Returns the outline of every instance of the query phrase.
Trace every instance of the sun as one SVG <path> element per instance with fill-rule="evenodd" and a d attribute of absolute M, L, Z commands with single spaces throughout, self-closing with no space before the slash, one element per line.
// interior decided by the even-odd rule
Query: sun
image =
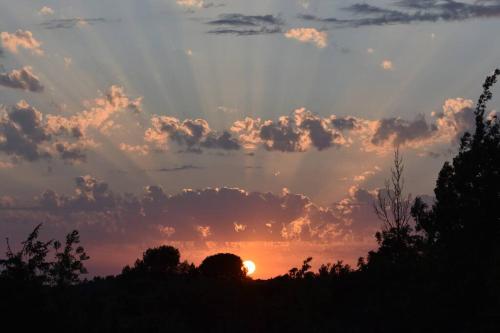
<path fill-rule="evenodd" d="M 250 275 L 254 273 L 256 269 L 256 266 L 254 262 L 250 260 L 247 260 L 243 262 L 243 266 L 246 268 L 247 274 L 248 275 Z"/>

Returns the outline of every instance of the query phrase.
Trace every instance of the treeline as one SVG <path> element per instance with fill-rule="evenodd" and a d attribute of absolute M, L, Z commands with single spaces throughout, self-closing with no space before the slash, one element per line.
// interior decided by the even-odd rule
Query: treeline
<path fill-rule="evenodd" d="M 494 113 L 486 114 L 487 103 L 492 97 L 491 89 L 500 73 L 497 69 L 485 82 L 475 110 L 475 132 L 463 134 L 457 156 L 443 165 L 436 182 L 434 203 L 429 207 L 423 200 L 404 194 L 404 161 L 396 148 L 390 178 L 378 195 L 374 210 L 382 222 L 382 229 L 375 235 L 379 248 L 360 259 L 356 268 L 340 262 L 322 265 L 317 272 L 310 271 L 312 258 L 305 259 L 302 264 L 283 275 L 266 281 L 255 281 L 247 277 L 241 259 L 233 254 L 223 253 L 207 257 L 198 267 L 180 259 L 181 255 L 175 247 L 165 246 L 149 249 L 133 265 L 124 267 L 120 275 L 81 281 L 81 274 L 86 272 L 84 264 L 88 257 L 80 245 L 77 231 L 70 233 L 63 244 L 55 241 L 43 242 L 38 240 L 39 227 L 27 238 L 19 252 L 14 253 L 9 246 L 6 258 L 0 261 L 0 283 L 2 324 L 24 331 L 29 329 L 80 332 L 300 332 L 500 332 L 500 122 Z"/>

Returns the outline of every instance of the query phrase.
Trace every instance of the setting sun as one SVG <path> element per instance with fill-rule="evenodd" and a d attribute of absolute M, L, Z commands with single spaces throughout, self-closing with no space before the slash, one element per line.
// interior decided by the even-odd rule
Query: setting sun
<path fill-rule="evenodd" d="M 250 260 L 247 260 L 243 262 L 243 266 L 245 267 L 247 271 L 247 275 L 250 275 L 254 273 L 256 269 L 256 266 L 254 262 Z"/>

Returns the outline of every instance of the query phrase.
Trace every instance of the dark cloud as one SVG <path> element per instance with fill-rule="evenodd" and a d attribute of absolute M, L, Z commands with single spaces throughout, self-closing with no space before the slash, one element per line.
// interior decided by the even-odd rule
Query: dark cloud
<path fill-rule="evenodd" d="M 240 150 L 240 145 L 238 140 L 232 137 L 231 133 L 224 131 L 220 133 L 212 130 L 206 120 L 200 119 L 187 119 L 183 121 L 173 117 L 165 116 L 154 116 L 152 119 L 152 127 L 146 131 L 146 139 L 150 142 L 156 145 L 160 149 L 165 147 L 167 140 L 171 140 L 181 147 L 186 147 L 186 151 L 182 152 L 201 153 L 203 148 L 210 149 L 235 150 Z"/>
<path fill-rule="evenodd" d="M 197 166 L 189 164 L 188 165 L 184 165 L 176 167 L 167 168 L 163 168 L 155 169 L 152 171 L 163 172 L 173 172 L 189 170 L 199 170 L 204 168 Z"/>
<path fill-rule="evenodd" d="M 113 21 L 105 18 L 68 18 L 64 19 L 51 19 L 40 24 L 43 28 L 51 30 L 56 29 L 71 29 L 79 26 L 94 25 L 108 23 Z"/>
<path fill-rule="evenodd" d="M 477 18 L 491 18 L 500 16 L 500 1 L 478 1 L 473 3 L 461 2 L 450 0 L 441 1 L 437 0 L 402 0 L 392 3 L 393 8 L 370 5 L 366 3 L 359 3 L 343 8 L 345 10 L 355 15 L 355 18 L 345 19 L 340 19 L 333 17 L 327 18 L 323 18 L 312 15 L 299 15 L 300 19 L 332 24 L 337 27 L 351 27 L 374 26 L 400 24 L 407 24 L 419 22 L 433 22 L 442 21 L 446 22 L 455 21 L 460 21 Z"/>
<path fill-rule="evenodd" d="M 328 148 L 341 146 L 345 143 L 344 136 L 334 127 L 330 118 L 322 118 L 303 108 L 295 110 L 290 116 L 279 117 L 278 121 L 262 121 L 259 119 L 246 118 L 245 120 L 235 122 L 232 127 L 232 131 L 238 134 L 242 146 L 249 147 L 261 145 L 267 150 L 271 151 L 292 152 L 303 152 L 313 147 L 320 151 Z"/>
<path fill-rule="evenodd" d="M 58 142 L 55 147 L 59 155 L 62 160 L 71 164 L 77 163 L 86 162 L 86 154 L 82 148 L 77 145 L 62 142 Z"/>
<path fill-rule="evenodd" d="M 49 159 L 57 154 L 65 163 L 77 163 L 86 161 L 86 150 L 96 145 L 88 133 L 90 129 L 99 130 L 103 133 L 107 133 L 115 128 L 114 115 L 125 110 L 135 113 L 140 111 L 142 98 L 130 99 L 123 91 L 122 87 L 112 86 L 106 94 L 94 100 L 94 104 L 88 103 L 89 109 L 75 114 L 69 117 L 48 114 L 44 117 L 42 113 L 23 100 L 8 110 L 0 108 L 0 151 L 9 156 L 16 162 L 24 160 L 33 162 L 42 159 Z M 22 80 L 26 78 L 21 75 Z"/>
<path fill-rule="evenodd" d="M 331 119 L 331 121 L 333 127 L 341 131 L 346 131 L 353 130 L 356 126 L 357 122 L 356 118 L 352 117 L 345 117 L 341 118 L 335 117 Z"/>
<path fill-rule="evenodd" d="M 409 121 L 398 118 L 389 118 L 380 120 L 379 125 L 371 140 L 373 144 L 378 145 L 391 139 L 395 145 L 402 145 L 408 142 L 428 139 L 433 136 L 437 129 L 436 125 L 429 125 L 426 121 L 423 115 L 417 117 L 414 121 Z"/>
<path fill-rule="evenodd" d="M 282 32 L 282 28 L 285 22 L 280 17 L 272 15 L 254 15 L 232 14 L 221 14 L 217 19 L 207 22 L 207 25 L 216 26 L 216 28 L 208 31 L 208 33 L 215 34 L 233 34 L 242 36 L 255 35 L 279 33 Z"/>
<path fill-rule="evenodd" d="M 50 140 L 51 136 L 47 131 L 44 125 L 41 112 L 30 106 L 25 101 L 21 101 L 8 112 L 5 112 L 0 119 L 0 151 L 10 156 L 25 159 L 29 161 L 35 161 L 44 158 L 51 158 L 50 153 L 41 146 Z"/>
<path fill-rule="evenodd" d="M 32 71 L 32 67 L 26 66 L 19 70 L 14 70 L 9 73 L 0 73 L 0 85 L 3 86 L 16 89 L 20 89 L 33 92 L 43 92 L 44 88 L 39 79 Z"/>
<path fill-rule="evenodd" d="M 199 190 L 186 190 L 174 195 L 169 195 L 158 185 L 146 186 L 143 195 L 119 194 L 112 191 L 108 184 L 88 175 L 75 178 L 75 190 L 73 195 L 63 195 L 51 190 L 47 190 L 37 197 L 34 209 L 24 212 L 12 210 L 2 221 L 21 219 L 52 221 L 47 227 L 65 229 L 77 226 L 84 233 L 96 240 L 101 239 L 109 241 L 125 238 L 139 240 L 168 238 L 172 240 L 187 241 L 194 240 L 229 241 L 254 241 L 313 240 L 326 242 L 342 237 L 347 230 L 340 219 L 335 215 L 333 210 L 316 205 L 306 196 L 285 191 L 280 194 L 257 192 L 250 192 L 237 188 L 207 188 Z"/>

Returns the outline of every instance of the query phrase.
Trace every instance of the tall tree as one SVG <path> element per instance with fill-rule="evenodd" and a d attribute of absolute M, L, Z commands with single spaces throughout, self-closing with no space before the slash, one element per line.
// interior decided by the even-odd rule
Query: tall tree
<path fill-rule="evenodd" d="M 377 216 L 383 223 L 382 230 L 387 234 L 391 234 L 398 242 L 402 242 L 408 233 L 410 227 L 409 222 L 411 218 L 410 210 L 411 204 L 411 195 L 405 195 L 404 192 L 405 181 L 403 176 L 404 168 L 403 159 L 399 152 L 399 147 L 396 147 L 394 151 L 393 167 L 391 169 L 391 178 L 385 181 L 385 189 L 378 191 L 377 200 L 374 205 L 374 209 Z"/>

